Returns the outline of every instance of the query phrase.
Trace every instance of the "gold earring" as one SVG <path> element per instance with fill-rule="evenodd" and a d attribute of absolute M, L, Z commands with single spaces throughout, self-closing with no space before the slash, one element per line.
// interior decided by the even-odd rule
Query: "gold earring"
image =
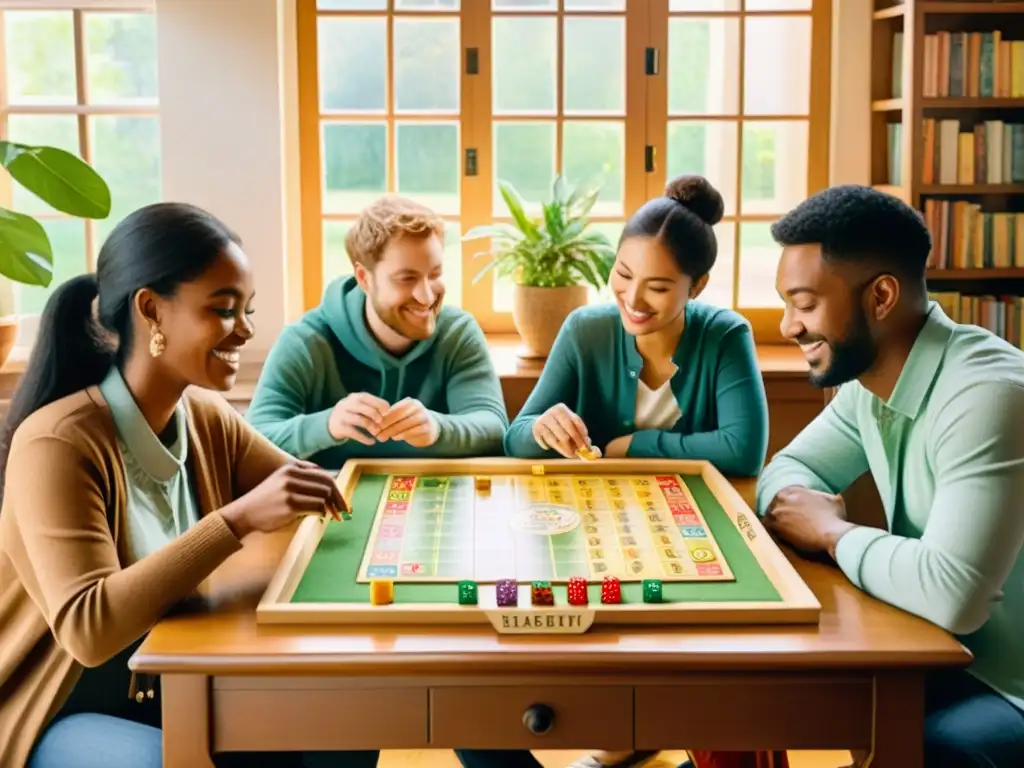
<path fill-rule="evenodd" d="M 152 357 L 155 358 L 159 357 L 165 350 L 166 346 L 166 338 L 156 325 L 151 328 L 151 337 L 149 346 L 149 350 Z"/>

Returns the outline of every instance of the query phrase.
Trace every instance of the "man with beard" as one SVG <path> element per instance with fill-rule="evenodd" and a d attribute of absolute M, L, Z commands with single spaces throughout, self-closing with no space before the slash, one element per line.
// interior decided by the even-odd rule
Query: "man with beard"
<path fill-rule="evenodd" d="M 428 208 L 402 197 L 386 196 L 368 207 L 348 232 L 345 243 L 355 274 L 330 283 L 320 304 L 283 331 L 267 358 L 246 418 L 282 450 L 330 469 L 338 469 L 351 457 L 398 458 L 424 456 L 463 457 L 500 454 L 508 420 L 500 385 L 482 331 L 472 316 L 457 308 L 443 306 L 445 287 L 442 279 L 444 222 Z"/>
<path fill-rule="evenodd" d="M 802 347 L 817 387 L 841 386 L 837 396 L 768 466 L 758 482 L 757 509 L 768 529 L 804 553 L 826 553 L 855 585 L 874 597 L 926 619 L 959 636 L 975 657 L 969 670 L 938 673 L 927 682 L 924 762 L 928 766 L 1006 768 L 1024 765 L 1024 509 L 1024 353 L 980 327 L 954 324 L 928 296 L 924 273 L 932 242 L 919 213 L 895 198 L 860 186 L 839 186 L 812 196 L 775 224 L 772 231 L 783 250 L 777 273 L 777 289 L 786 304 L 782 332 Z M 871 472 L 883 500 L 888 524 L 885 531 L 848 522 L 841 493 L 866 470 Z"/>

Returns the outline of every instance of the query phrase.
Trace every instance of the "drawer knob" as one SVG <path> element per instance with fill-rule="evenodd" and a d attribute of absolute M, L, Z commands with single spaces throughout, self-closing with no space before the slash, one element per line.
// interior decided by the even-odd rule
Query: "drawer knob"
<path fill-rule="evenodd" d="M 523 723 L 530 732 L 535 735 L 542 735 L 550 731 L 554 724 L 555 713 L 549 706 L 539 703 L 530 706 L 525 711 L 522 718 Z"/>

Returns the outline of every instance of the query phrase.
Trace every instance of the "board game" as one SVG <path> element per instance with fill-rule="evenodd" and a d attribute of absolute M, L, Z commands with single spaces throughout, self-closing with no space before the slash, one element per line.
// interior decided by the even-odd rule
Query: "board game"
<path fill-rule="evenodd" d="M 627 582 L 654 579 L 673 581 L 728 580 L 734 577 L 685 482 L 679 475 L 562 475 L 440 476 L 388 475 L 360 568 L 359 581 L 385 578 L 403 582 L 472 580 L 478 583 L 494 583 L 513 574 L 517 580 L 562 583 L 577 575 L 597 581 L 608 575 Z"/>
<path fill-rule="evenodd" d="M 504 633 L 580 633 L 597 624 L 818 623 L 820 604 L 733 486 L 709 462 L 650 459 L 544 460 L 478 458 L 453 460 L 351 460 L 336 480 L 349 510 L 342 521 L 312 515 L 301 522 L 256 611 L 260 624 L 487 624 Z"/>

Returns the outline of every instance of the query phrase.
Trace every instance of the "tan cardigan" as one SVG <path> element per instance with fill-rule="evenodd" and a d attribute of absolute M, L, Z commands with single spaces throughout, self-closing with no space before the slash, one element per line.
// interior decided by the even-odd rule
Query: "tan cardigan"
<path fill-rule="evenodd" d="M 216 393 L 190 390 L 185 394 L 189 428 L 189 467 L 201 517 L 199 524 L 156 553 L 127 567 L 126 486 L 110 412 L 97 386 L 45 406 L 23 423 L 14 438 L 7 469 L 5 493 L 0 515 L 0 767 L 24 767 L 37 738 L 68 697 L 85 666 L 99 666 L 143 636 L 176 602 L 193 594 L 209 574 L 242 545 L 216 510 L 253 488 L 290 458 L 257 433 Z"/>

